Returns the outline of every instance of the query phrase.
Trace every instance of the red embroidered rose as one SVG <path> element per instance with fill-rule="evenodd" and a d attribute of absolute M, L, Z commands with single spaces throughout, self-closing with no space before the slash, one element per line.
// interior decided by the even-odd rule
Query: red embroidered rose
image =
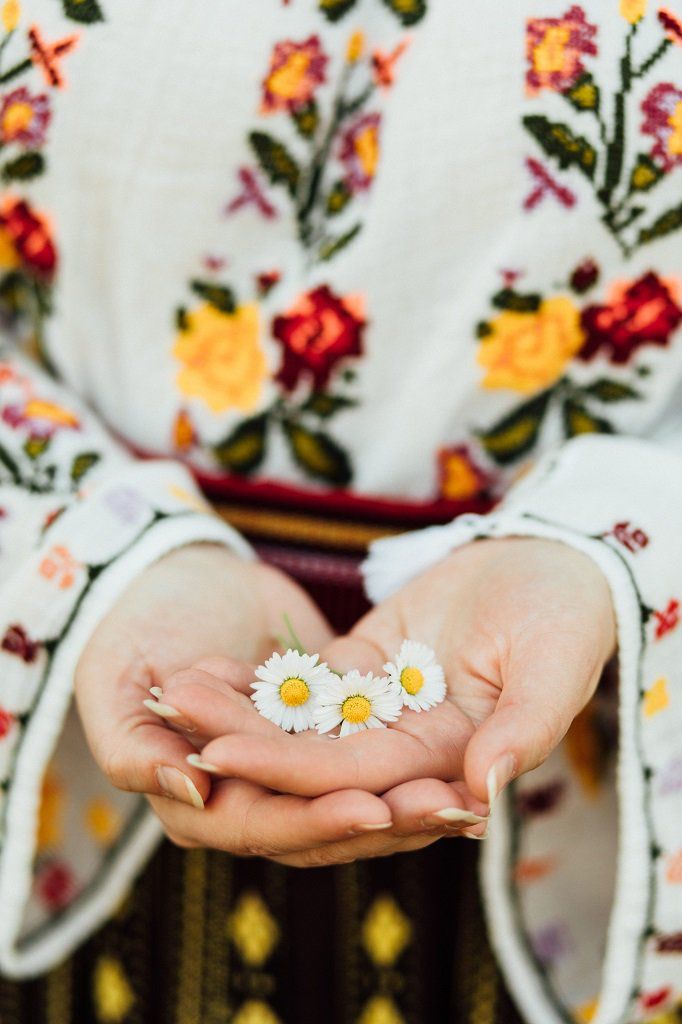
<path fill-rule="evenodd" d="M 263 90 L 262 113 L 267 114 L 283 110 L 295 110 L 306 105 L 312 100 L 317 87 L 325 81 L 325 71 L 328 59 L 323 50 L 318 36 L 314 35 L 300 43 L 288 40 L 276 44 L 272 53 L 269 71 L 263 82 Z"/>
<path fill-rule="evenodd" d="M 27 663 L 33 663 L 37 658 L 40 647 L 39 643 L 30 639 L 25 630 L 21 625 L 15 624 L 9 626 L 0 644 L 1 648 L 9 653 L 17 656 Z"/>
<path fill-rule="evenodd" d="M 571 88 L 586 69 L 581 56 L 596 55 L 598 51 L 594 39 L 597 33 L 597 27 L 587 21 L 584 10 L 579 5 L 574 5 L 560 18 L 532 18 L 527 21 L 526 54 L 529 66 L 526 75 L 527 92 L 533 95 L 546 88 L 561 93 Z"/>
<path fill-rule="evenodd" d="M 20 263 L 28 274 L 47 280 L 51 279 L 56 268 L 57 254 L 50 230 L 44 217 L 36 213 L 25 200 L 8 196 L 0 208 L 0 229 L 13 249 Z"/>
<path fill-rule="evenodd" d="M 661 24 L 664 28 L 670 40 L 678 45 L 682 46 L 682 20 L 666 8 L 660 8 L 658 12 L 658 18 Z"/>
<path fill-rule="evenodd" d="M 9 733 L 15 721 L 14 717 L 11 713 L 1 706 L 0 707 L 0 740 L 4 739 Z"/>
<path fill-rule="evenodd" d="M 351 125 L 344 134 L 341 141 L 340 158 L 346 168 L 346 183 L 351 192 L 355 192 L 368 189 L 372 185 L 378 166 L 380 153 L 379 136 L 381 117 L 380 113 L 368 113 Z"/>
<path fill-rule="evenodd" d="M 70 868 L 65 862 L 54 860 L 49 860 L 38 870 L 36 881 L 37 895 L 50 910 L 57 911 L 62 909 L 70 903 L 76 894 L 76 886 L 74 876 Z"/>
<path fill-rule="evenodd" d="M 45 140 L 46 131 L 51 115 L 49 98 L 47 94 L 32 95 L 24 86 L 13 91 L 5 96 L 0 107 L 0 134 L 4 143 L 16 142 L 28 147 L 39 147 Z"/>
<path fill-rule="evenodd" d="M 670 83 L 659 83 L 650 92 L 642 103 L 642 110 L 645 115 L 645 119 L 642 124 L 642 132 L 651 136 L 655 141 L 651 151 L 651 156 L 668 171 L 682 162 L 682 89 Z"/>
<path fill-rule="evenodd" d="M 671 286 L 651 271 L 631 284 L 619 282 L 613 288 L 607 305 L 590 305 L 583 310 L 581 321 L 586 340 L 577 357 L 587 362 L 600 351 L 614 364 L 625 364 L 637 349 L 644 345 L 667 346 L 673 333 L 682 321 L 682 310 L 672 293 Z"/>
<path fill-rule="evenodd" d="M 295 388 L 302 374 L 312 375 L 314 390 L 322 390 L 326 386 L 333 368 L 342 359 L 361 355 L 363 351 L 363 332 L 366 325 L 362 299 L 354 295 L 340 297 L 333 293 L 328 286 L 323 285 L 301 296 L 290 310 L 273 321 L 273 336 L 284 345 L 283 362 L 276 378 L 289 392 Z"/>

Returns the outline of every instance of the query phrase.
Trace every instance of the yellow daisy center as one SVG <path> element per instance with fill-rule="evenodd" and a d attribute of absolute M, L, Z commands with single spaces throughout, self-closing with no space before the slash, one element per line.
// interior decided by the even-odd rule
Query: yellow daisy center
<path fill-rule="evenodd" d="M 352 724 L 361 724 L 367 721 L 371 714 L 372 710 L 372 706 L 370 700 L 366 697 L 359 695 L 349 696 L 344 702 L 341 709 L 344 719 Z"/>
<path fill-rule="evenodd" d="M 425 682 L 423 673 L 418 668 L 412 667 L 407 667 L 401 671 L 400 679 L 401 684 L 406 691 L 413 696 L 419 693 Z"/>
<path fill-rule="evenodd" d="M 298 677 L 293 677 L 284 681 L 280 688 L 280 697 L 283 703 L 289 707 L 298 707 L 306 703 L 309 697 L 310 693 L 309 687 L 305 681 Z"/>

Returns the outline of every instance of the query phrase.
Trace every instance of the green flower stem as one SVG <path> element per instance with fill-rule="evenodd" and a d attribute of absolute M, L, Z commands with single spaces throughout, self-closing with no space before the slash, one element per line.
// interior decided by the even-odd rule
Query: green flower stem
<path fill-rule="evenodd" d="M 32 58 L 28 58 L 23 61 L 15 65 L 6 72 L 0 75 L 0 84 L 4 84 L 8 82 L 30 68 L 33 64 Z"/>
<path fill-rule="evenodd" d="M 642 77 L 647 74 L 650 69 L 660 60 L 672 45 L 672 41 L 666 36 L 662 42 L 642 64 L 638 69 L 632 69 L 631 74 L 632 79 L 637 79 Z"/>

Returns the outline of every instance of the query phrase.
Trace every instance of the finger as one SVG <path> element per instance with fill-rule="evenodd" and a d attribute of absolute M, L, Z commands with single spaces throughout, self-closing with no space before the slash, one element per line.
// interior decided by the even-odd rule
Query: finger
<path fill-rule="evenodd" d="M 474 795 L 491 803 L 512 779 L 542 763 L 559 743 L 575 718 L 592 696 L 597 686 L 603 665 L 600 653 L 580 637 L 548 639 L 544 636 L 514 652 L 497 706 L 490 717 L 475 732 L 466 750 L 464 766 L 465 778 Z"/>
<path fill-rule="evenodd" d="M 393 835 L 360 837 L 311 849 L 288 855 L 271 857 L 275 861 L 289 867 L 304 868 L 324 867 L 350 863 L 359 860 L 372 859 L 402 853 L 413 852 L 428 847 L 445 835 L 445 828 L 434 834 L 403 838 L 397 838 Z"/>
<path fill-rule="evenodd" d="M 384 675 L 383 666 L 387 659 L 383 648 L 371 639 L 352 633 L 346 636 L 336 638 L 324 648 L 320 655 L 320 660 L 326 662 L 334 671 L 342 674 L 355 668 L 363 674 L 371 672 L 375 675 Z"/>
<path fill-rule="evenodd" d="M 231 688 L 248 695 L 252 692 L 251 685 L 255 679 L 255 667 L 245 662 L 225 657 L 215 656 L 213 657 L 205 657 L 194 663 L 193 668 L 204 672 L 224 683 L 228 684 Z"/>
<path fill-rule="evenodd" d="M 292 737 L 279 730 L 277 736 L 235 734 L 216 738 L 203 748 L 200 760 L 211 765 L 220 775 L 245 779 L 271 789 L 311 797 L 343 788 L 361 788 L 373 793 L 381 793 L 411 779 L 422 777 L 452 779 L 461 774 L 463 752 L 472 728 L 471 723 L 447 700 L 424 716 L 408 711 L 401 717 L 400 728 L 371 729 L 339 739 L 307 733 Z"/>
<path fill-rule="evenodd" d="M 435 779 L 422 779 L 405 783 L 382 795 L 391 812 L 394 834 L 403 835 L 417 834 L 440 826 L 456 832 L 473 827 L 473 833 L 481 835 L 486 831 L 488 806 L 475 798 L 461 782 L 450 783 Z"/>
<path fill-rule="evenodd" d="M 148 668 L 141 663 L 128 666 L 110 690 L 84 687 L 77 691 L 77 699 L 82 720 L 88 723 L 87 739 L 96 761 L 114 786 L 120 789 L 154 795 L 165 795 L 196 808 L 201 808 L 211 789 L 210 780 L 204 773 L 188 764 L 187 758 L 195 749 L 188 738 L 165 727 L 162 722 L 142 705 L 152 680 Z"/>
<path fill-rule="evenodd" d="M 234 689 L 230 683 L 196 667 L 175 674 L 164 683 L 162 695 L 156 704 L 147 704 L 148 709 L 163 717 L 172 725 L 178 722 L 185 726 L 190 725 L 200 739 L 205 743 L 218 736 L 235 733 L 277 736 L 280 732 L 279 728 L 259 714 L 252 700 L 243 693 Z"/>
<path fill-rule="evenodd" d="M 381 799 L 361 791 L 345 791 L 332 793 L 315 800 L 270 793 L 257 786 L 235 780 L 227 780 L 217 784 L 205 810 L 201 813 L 169 801 L 153 800 L 152 804 L 169 832 L 199 845 L 223 850 L 240 855 L 267 856 L 281 855 L 347 839 L 352 836 L 379 833 L 390 828 L 390 812 Z"/>

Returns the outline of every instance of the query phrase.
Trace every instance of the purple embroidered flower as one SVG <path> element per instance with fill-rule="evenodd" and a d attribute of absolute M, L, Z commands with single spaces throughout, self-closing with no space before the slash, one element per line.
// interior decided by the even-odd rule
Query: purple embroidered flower
<path fill-rule="evenodd" d="M 355 122 L 344 134 L 341 141 L 340 159 L 346 167 L 346 183 L 351 192 L 366 190 L 371 187 L 378 167 L 380 152 L 379 134 L 382 116 L 378 113 L 368 113 Z"/>
<path fill-rule="evenodd" d="M 546 967 L 553 964 L 570 950 L 571 944 L 567 928 L 562 922 L 555 922 L 547 925 L 537 930 L 531 938 L 532 947 L 538 960 Z"/>
<path fill-rule="evenodd" d="M 121 487 L 105 493 L 103 500 L 108 507 L 122 522 L 133 524 L 139 521 L 149 506 L 142 495 L 131 487 Z"/>
<path fill-rule="evenodd" d="M 21 87 L 5 96 L 0 107 L 0 135 L 4 144 L 15 142 L 27 147 L 37 147 L 43 144 L 51 116 L 49 96 L 45 94 L 32 95 L 26 87 Z"/>
<path fill-rule="evenodd" d="M 671 761 L 662 772 L 659 779 L 659 793 L 662 795 L 669 795 L 678 792 L 682 789 L 682 758 L 678 758 Z"/>
<path fill-rule="evenodd" d="M 671 83 L 659 83 L 650 92 L 642 104 L 642 110 L 645 115 L 645 119 L 642 124 L 642 132 L 651 136 L 655 141 L 650 155 L 667 171 L 682 163 L 682 89 Z"/>

